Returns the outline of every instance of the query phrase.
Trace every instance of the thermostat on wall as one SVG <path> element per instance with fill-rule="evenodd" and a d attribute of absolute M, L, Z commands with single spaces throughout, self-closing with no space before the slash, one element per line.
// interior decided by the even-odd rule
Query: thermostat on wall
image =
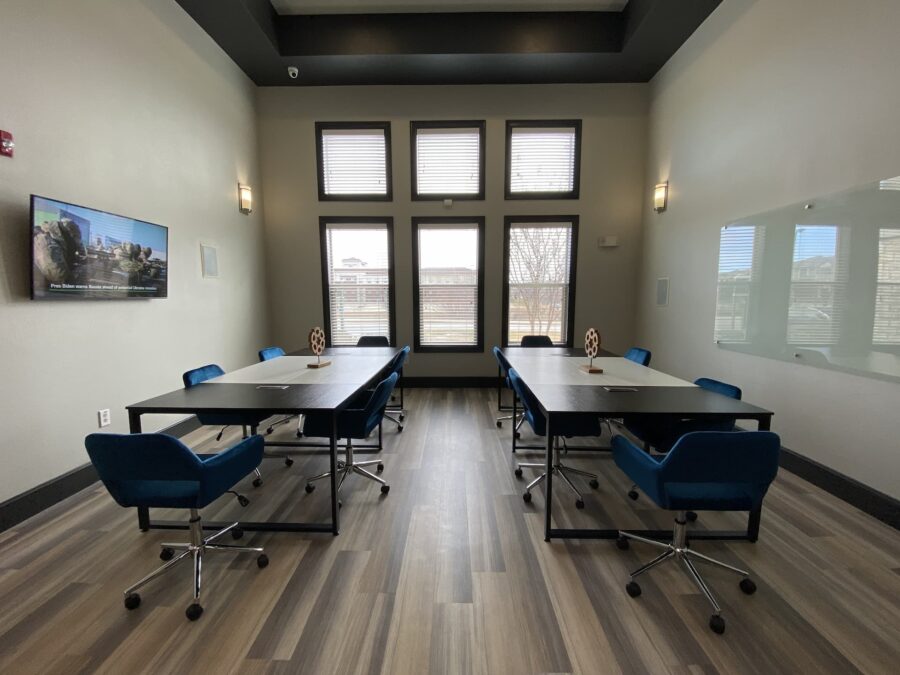
<path fill-rule="evenodd" d="M 611 248 L 619 246 L 618 237 L 614 235 L 606 235 L 599 237 L 598 242 L 598 248 Z"/>

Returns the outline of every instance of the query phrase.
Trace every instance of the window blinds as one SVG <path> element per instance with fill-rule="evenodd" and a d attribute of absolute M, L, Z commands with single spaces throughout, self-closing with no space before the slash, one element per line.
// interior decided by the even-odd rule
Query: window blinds
<path fill-rule="evenodd" d="M 416 133 L 416 190 L 418 195 L 471 195 L 480 193 L 481 142 L 480 128 L 417 128 Z"/>
<path fill-rule="evenodd" d="M 355 345 L 361 335 L 376 335 L 390 338 L 390 280 L 389 231 L 386 225 L 369 223 L 357 224 L 326 224 L 326 240 L 328 293 L 331 345 Z"/>
<path fill-rule="evenodd" d="M 571 222 L 541 223 L 523 223 L 510 224 L 508 243 L 508 277 L 507 336 L 508 344 L 519 344 L 523 335 L 548 335 L 556 344 L 565 344 L 567 340 L 569 286 L 571 282 L 572 236 L 573 229 Z"/>
<path fill-rule="evenodd" d="M 384 129 L 321 129 L 323 191 L 327 195 L 387 195 L 386 140 Z"/>
<path fill-rule="evenodd" d="M 758 293 L 760 266 L 764 240 L 764 227 L 750 225 L 727 226 L 721 229 L 715 324 L 715 339 L 720 342 L 739 343 L 749 341 L 748 327 L 751 317 L 751 308 Z"/>
<path fill-rule="evenodd" d="M 478 345 L 478 288 L 479 232 L 477 224 L 420 224 L 418 228 L 418 270 L 419 300 L 418 313 L 419 343 L 423 346 L 452 346 L 469 347 Z"/>
<path fill-rule="evenodd" d="M 900 228 L 883 228 L 879 230 L 877 283 L 873 332 L 873 344 L 886 345 L 900 345 Z"/>
<path fill-rule="evenodd" d="M 510 193 L 551 192 L 573 192 L 575 179 L 576 131 L 574 127 L 514 127 L 510 134 L 509 185 Z"/>
<path fill-rule="evenodd" d="M 835 344 L 839 340 L 842 321 L 846 310 L 847 262 L 848 244 L 840 227 L 828 225 L 796 225 L 795 230 L 788 313 L 787 336 L 789 344 L 814 346 Z"/>

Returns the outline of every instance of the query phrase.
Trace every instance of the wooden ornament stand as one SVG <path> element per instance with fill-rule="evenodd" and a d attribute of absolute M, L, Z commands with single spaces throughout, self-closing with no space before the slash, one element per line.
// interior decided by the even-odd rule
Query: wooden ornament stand
<path fill-rule="evenodd" d="M 599 367 L 596 367 L 590 364 L 584 364 L 578 367 L 589 374 L 603 374 L 603 369 Z"/>
<path fill-rule="evenodd" d="M 316 369 L 326 367 L 332 364 L 331 360 L 322 361 L 321 356 L 325 348 L 326 342 L 326 338 L 323 330 L 319 327 L 315 327 L 309 332 L 308 340 L 310 349 L 317 358 L 317 362 L 313 363 L 308 363 L 306 367 Z"/>
<path fill-rule="evenodd" d="M 589 363 L 578 367 L 589 374 L 600 374 L 604 372 L 602 368 L 593 366 L 593 360 L 599 352 L 600 340 L 599 333 L 593 328 L 589 328 L 586 333 L 585 338 L 585 352 L 589 359 Z"/>
<path fill-rule="evenodd" d="M 322 361 L 320 357 L 317 356 L 317 362 L 313 363 L 308 363 L 306 367 L 316 369 L 326 367 L 331 365 L 333 363 L 330 360 Z"/>

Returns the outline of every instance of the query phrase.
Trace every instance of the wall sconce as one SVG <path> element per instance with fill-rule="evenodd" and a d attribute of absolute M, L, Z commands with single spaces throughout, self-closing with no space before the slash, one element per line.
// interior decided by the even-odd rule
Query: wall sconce
<path fill-rule="evenodd" d="M 667 207 L 668 193 L 668 182 L 664 182 L 656 185 L 653 193 L 654 210 L 658 213 L 665 211 Z"/>
<path fill-rule="evenodd" d="M 249 186 L 238 184 L 239 198 L 239 209 L 242 214 L 250 214 L 252 211 L 252 191 Z"/>

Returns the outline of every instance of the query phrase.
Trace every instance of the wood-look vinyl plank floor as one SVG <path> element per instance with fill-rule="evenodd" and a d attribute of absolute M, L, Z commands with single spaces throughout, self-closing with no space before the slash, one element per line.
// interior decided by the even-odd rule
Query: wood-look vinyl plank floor
<path fill-rule="evenodd" d="M 634 600 L 623 591 L 630 571 L 656 554 L 639 544 L 620 552 L 611 541 L 543 541 L 543 489 L 538 488 L 530 505 L 520 498 L 531 469 L 519 480 L 512 474 L 516 461 L 540 461 L 542 452 L 510 453 L 510 425 L 496 429 L 493 390 L 409 390 L 405 431 L 385 425 L 384 476 L 392 485 L 389 495 L 381 496 L 378 485 L 354 475 L 343 487 L 342 534 L 246 533 L 244 542 L 266 547 L 271 564 L 259 571 L 252 555 L 212 554 L 204 562 L 203 617 L 193 624 L 182 614 L 190 601 L 190 568 L 187 564 L 142 590 L 142 607 L 130 613 L 123 608 L 121 590 L 159 565 L 159 543 L 186 539 L 181 531 L 138 531 L 134 512 L 117 507 L 100 485 L 93 486 L 0 536 L 0 673 L 322 673 L 370 675 L 400 673 L 690 673 L 897 672 L 900 650 L 900 534 L 784 470 L 767 496 L 759 542 L 697 542 L 698 550 L 751 570 L 759 589 L 753 597 L 742 595 L 733 576 L 704 566 L 703 572 L 723 608 L 728 630 L 721 637 L 710 632 L 706 601 L 676 565 L 663 565 L 642 578 L 643 595 Z M 328 482 L 305 494 L 306 478 L 324 470 L 328 457 L 320 453 L 298 456 L 291 468 L 275 457 L 263 462 L 264 485 L 255 489 L 248 478 L 237 488 L 252 500 L 245 509 L 228 495 L 204 510 L 206 520 L 328 520 Z M 633 502 L 625 496 L 630 483 L 607 454 L 570 451 L 564 461 L 600 475 L 596 491 L 577 477 L 587 508 L 574 509 L 574 496 L 557 480 L 553 512 L 559 527 L 669 528 L 673 517 L 643 497 Z M 215 442 L 216 429 L 200 429 L 185 439 L 199 451 L 215 451 L 236 441 L 237 429 Z M 701 513 L 696 528 L 744 528 L 746 514 Z M 157 510 L 153 518 L 184 520 L 183 512 Z M 283 425 L 276 434 L 289 439 L 293 425 Z M 541 443 L 524 428 L 522 443 Z"/>

